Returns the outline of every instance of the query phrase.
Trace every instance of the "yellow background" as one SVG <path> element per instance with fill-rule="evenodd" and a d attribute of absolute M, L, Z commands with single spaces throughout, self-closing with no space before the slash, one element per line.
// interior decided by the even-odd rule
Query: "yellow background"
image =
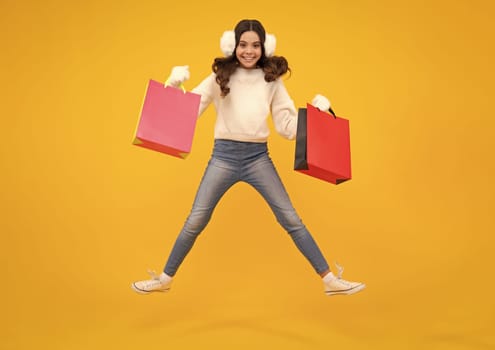
<path fill-rule="evenodd" d="M 485 349 L 495 347 L 494 255 L 494 92 L 493 1 L 316 1 L 288 4 L 264 1 L 4 1 L 0 3 L 1 63 L 1 260 L 2 272 L 0 349 L 198 348 L 245 349 Z M 211 221 L 180 270 L 169 295 L 138 296 L 129 289 L 133 280 L 146 278 L 146 268 L 160 270 L 185 219 L 212 148 L 214 111 L 211 106 L 198 122 L 192 154 L 184 161 L 131 145 L 147 79 L 165 80 L 172 66 L 189 64 L 192 78 L 185 85 L 190 90 L 209 73 L 213 58 L 220 55 L 219 36 L 243 18 L 257 18 L 278 38 L 277 54 L 287 57 L 294 74 L 284 81 L 297 106 L 304 106 L 317 92 L 329 97 L 336 112 L 351 121 L 353 180 L 337 186 L 292 171 L 294 144 L 273 132 L 270 138 L 271 155 L 299 213 L 330 262 L 337 261 L 346 267 L 345 279 L 365 281 L 368 289 L 354 296 L 328 298 L 323 294 L 321 282 L 278 224 L 259 194 L 241 183 L 225 195 Z"/>

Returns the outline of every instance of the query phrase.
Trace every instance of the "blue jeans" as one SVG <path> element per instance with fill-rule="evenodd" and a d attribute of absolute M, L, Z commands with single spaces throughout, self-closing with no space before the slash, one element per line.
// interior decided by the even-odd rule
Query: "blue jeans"
<path fill-rule="evenodd" d="M 330 269 L 318 246 L 297 214 L 291 203 L 290 199 L 268 154 L 267 143 L 257 143 L 216 139 L 214 145 L 214 149 L 196 195 L 191 211 L 175 243 L 163 272 L 173 277 L 199 235 L 207 225 L 217 204 L 221 198 L 231 186 L 240 181 L 244 181 L 254 187 L 268 203 L 278 221 L 291 237 L 295 243 L 297 247 L 310 263 L 318 274 Z"/>

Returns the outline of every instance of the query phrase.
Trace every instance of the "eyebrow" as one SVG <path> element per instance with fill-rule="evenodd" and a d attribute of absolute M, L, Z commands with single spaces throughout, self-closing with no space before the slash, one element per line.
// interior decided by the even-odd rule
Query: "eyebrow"
<path fill-rule="evenodd" d="M 240 40 L 239 44 L 240 43 L 244 43 L 247 44 L 250 43 L 244 40 Z M 261 44 L 261 41 L 254 41 L 256 42 L 252 42 L 252 44 Z"/>

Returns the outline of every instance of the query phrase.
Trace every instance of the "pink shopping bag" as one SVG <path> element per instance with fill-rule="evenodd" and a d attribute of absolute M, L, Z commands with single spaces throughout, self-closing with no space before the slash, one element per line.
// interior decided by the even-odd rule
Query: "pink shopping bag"
<path fill-rule="evenodd" d="M 146 92 L 140 116 L 133 143 L 135 145 L 184 159 L 190 153 L 197 119 L 198 115 L 201 96 L 195 93 L 187 92 L 177 88 L 169 86 L 164 86 L 164 84 L 150 79 Z"/>

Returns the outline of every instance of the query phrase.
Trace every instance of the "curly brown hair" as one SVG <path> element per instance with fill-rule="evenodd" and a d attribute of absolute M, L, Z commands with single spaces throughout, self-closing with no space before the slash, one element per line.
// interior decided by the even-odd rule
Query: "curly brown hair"
<path fill-rule="evenodd" d="M 236 26 L 234 30 L 235 34 L 235 46 L 237 49 L 241 35 L 247 31 L 255 31 L 258 35 L 262 44 L 262 53 L 260 58 L 257 63 L 257 67 L 261 68 L 265 74 L 264 78 L 266 82 L 271 82 L 288 72 L 290 73 L 290 69 L 288 65 L 288 61 L 283 56 L 276 56 L 266 57 L 264 45 L 266 34 L 265 30 L 261 23 L 257 20 L 241 20 Z M 239 62 L 236 56 L 235 49 L 229 57 L 219 57 L 215 58 L 212 67 L 213 72 L 216 73 L 216 81 L 220 86 L 221 92 L 221 96 L 224 97 L 228 95 L 230 91 L 228 85 L 230 77 L 239 66 Z"/>

